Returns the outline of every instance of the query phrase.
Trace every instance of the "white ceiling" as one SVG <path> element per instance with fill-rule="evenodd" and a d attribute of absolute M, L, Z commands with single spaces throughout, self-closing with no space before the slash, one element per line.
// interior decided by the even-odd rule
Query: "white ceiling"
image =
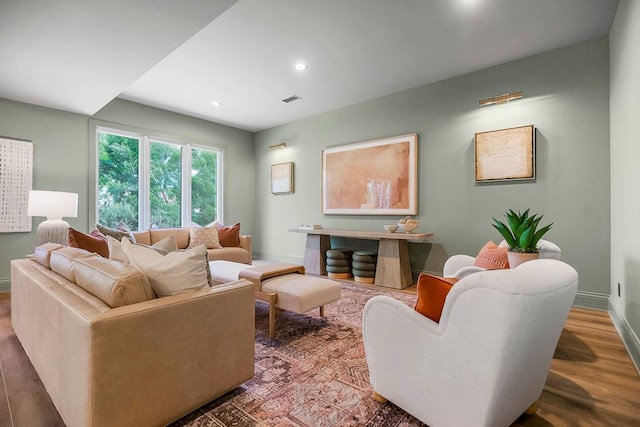
<path fill-rule="evenodd" d="M 116 97 L 252 131 L 257 131 L 370 99 L 492 66 L 609 33 L 618 0 L 238 0 L 185 0 L 157 5 L 157 0 L 83 0 L 2 0 L 0 7 L 0 97 L 91 115 Z M 306 72 L 296 72 L 292 65 L 300 60 L 310 65 Z M 295 94 L 303 99 L 287 104 L 281 100 Z M 212 107 L 213 99 L 223 102 L 222 107 Z"/>

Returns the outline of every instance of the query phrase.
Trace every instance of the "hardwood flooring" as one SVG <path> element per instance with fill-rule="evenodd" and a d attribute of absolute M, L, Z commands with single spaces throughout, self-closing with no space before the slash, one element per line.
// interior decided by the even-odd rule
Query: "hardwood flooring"
<path fill-rule="evenodd" d="M 559 426 L 640 426 L 640 377 L 634 367 L 607 313 L 588 309 L 573 308 L 560 339 L 540 403 L 537 414 L 533 416 L 521 416 L 513 426 L 542 427 Z M 35 426 L 40 427 L 65 426 L 11 328 L 10 293 L 0 294 L 0 373 L 2 381 L 0 385 L 0 427 L 12 427 Z"/>

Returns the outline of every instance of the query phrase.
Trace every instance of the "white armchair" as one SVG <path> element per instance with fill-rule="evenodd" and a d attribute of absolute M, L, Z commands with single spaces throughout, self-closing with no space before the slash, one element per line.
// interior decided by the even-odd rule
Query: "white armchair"
<path fill-rule="evenodd" d="M 485 271 L 465 277 L 455 284 L 447 296 L 440 323 L 435 323 L 401 302 L 387 296 L 377 296 L 367 301 L 363 316 L 363 338 L 374 396 L 381 402 L 387 399 L 428 425 L 436 427 L 456 426 L 508 426 L 528 409 L 533 408 L 542 392 L 556 346 L 577 290 L 578 274 L 571 266 L 560 261 L 544 259 L 527 262 L 514 269 Z"/>
<path fill-rule="evenodd" d="M 463 254 L 460 254 L 449 257 L 444 265 L 443 272 L 443 277 L 455 277 L 460 279 L 470 274 L 486 270 L 482 267 L 474 266 L 475 257 Z M 540 252 L 540 259 L 554 259 L 559 260 L 561 256 L 561 248 L 552 242 L 542 239 L 537 244 L 537 246 Z M 503 240 L 498 246 L 503 247 L 507 246 L 507 242 Z"/>

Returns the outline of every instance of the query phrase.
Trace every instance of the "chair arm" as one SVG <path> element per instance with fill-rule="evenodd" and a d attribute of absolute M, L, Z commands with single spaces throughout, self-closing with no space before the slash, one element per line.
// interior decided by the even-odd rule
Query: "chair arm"
<path fill-rule="evenodd" d="M 477 273 L 479 272 L 486 271 L 486 269 L 481 267 L 471 265 L 471 266 L 464 267 L 455 272 L 455 274 L 451 277 L 456 277 L 457 279 L 461 279 L 471 274 Z"/>
<path fill-rule="evenodd" d="M 462 268 L 472 266 L 476 258 L 468 255 L 460 254 L 458 255 L 454 255 L 447 259 L 444 265 L 443 270 L 443 277 L 456 277 L 456 272 Z"/>
<path fill-rule="evenodd" d="M 407 373 L 410 372 L 412 377 L 423 370 L 424 360 L 429 360 L 437 365 L 437 361 L 441 357 L 434 357 L 435 353 L 440 352 L 440 345 L 436 342 L 442 339 L 442 329 L 439 324 L 422 315 L 404 303 L 387 296 L 375 296 L 366 303 L 363 314 L 362 328 L 366 357 L 370 373 L 370 381 L 375 391 L 395 403 L 394 399 L 405 394 L 407 387 Z"/>

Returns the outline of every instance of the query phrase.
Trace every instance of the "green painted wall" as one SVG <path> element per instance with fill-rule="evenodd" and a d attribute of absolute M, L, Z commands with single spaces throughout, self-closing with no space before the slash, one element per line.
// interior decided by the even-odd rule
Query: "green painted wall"
<path fill-rule="evenodd" d="M 87 216 L 81 214 L 83 206 L 87 206 L 87 172 L 87 142 L 88 118 L 84 116 L 7 100 L 0 98 L 0 133 L 3 137 L 30 140 L 33 144 L 33 189 L 68 191 L 79 193 L 79 218 L 64 218 L 72 227 L 83 230 L 87 228 Z M 0 291 L 9 290 L 10 276 L 10 260 L 24 257 L 27 254 L 33 253 L 33 249 L 37 244 L 37 225 L 47 218 L 34 217 L 31 233 L 0 233 Z"/>
<path fill-rule="evenodd" d="M 436 233 L 429 244 L 412 244 L 411 249 L 412 270 L 440 272 L 447 256 L 459 253 L 475 254 L 487 240 L 501 240 L 490 224 L 492 217 L 500 217 L 505 210 L 530 208 L 556 224 L 547 237 L 562 247 L 564 259 L 580 272 L 580 292 L 605 304 L 609 291 L 609 108 L 608 39 L 603 37 L 502 65 L 365 102 L 256 133 L 256 193 L 260 214 L 256 219 L 257 235 L 254 251 L 267 257 L 284 260 L 302 260 L 305 235 L 286 231 L 303 223 L 321 224 L 325 227 L 382 231 L 383 224 L 395 222 L 399 217 L 321 215 L 321 153 L 324 148 L 414 132 L 419 133 L 419 230 Z M 480 185 L 474 183 L 474 133 L 530 124 L 537 127 L 537 178 L 535 182 Z M 290 161 L 295 162 L 295 194 L 271 195 L 269 185 L 270 164 Z M 526 98 L 509 104 L 477 108 L 479 99 L 519 90 L 524 91 Z M 267 146 L 286 140 L 287 149 L 270 151 Z"/>
<path fill-rule="evenodd" d="M 620 1 L 610 36 L 610 84 L 611 156 L 611 298 L 614 310 L 623 316 L 623 324 L 627 328 L 622 334 L 636 361 L 640 367 L 640 274 L 640 229 L 637 224 L 640 216 L 640 169 L 638 165 L 640 153 L 636 126 L 640 109 L 640 21 L 640 1 Z M 620 296 L 618 296 L 618 283 L 622 284 Z"/>
<path fill-rule="evenodd" d="M 77 192 L 79 196 L 78 218 L 65 218 L 71 226 L 82 231 L 88 231 L 95 223 L 92 185 L 95 181 L 95 168 L 93 163 L 95 138 L 95 124 L 99 123 L 117 128 L 121 125 L 130 130 L 146 130 L 155 135 L 215 146 L 224 150 L 224 183 L 226 190 L 224 194 L 224 217 L 226 222 L 241 221 L 243 233 L 253 234 L 256 207 L 254 194 L 255 164 L 252 133 L 173 113 L 121 100 L 114 100 L 95 115 L 95 119 L 84 116 L 7 100 L 0 98 L 0 136 L 28 140 L 34 142 L 34 161 L 33 188 Z M 0 233 L 0 291 L 10 290 L 10 261 L 30 253 L 37 244 L 36 230 L 38 224 L 45 219 L 37 217 L 33 219 L 33 231 L 29 233 Z"/>

